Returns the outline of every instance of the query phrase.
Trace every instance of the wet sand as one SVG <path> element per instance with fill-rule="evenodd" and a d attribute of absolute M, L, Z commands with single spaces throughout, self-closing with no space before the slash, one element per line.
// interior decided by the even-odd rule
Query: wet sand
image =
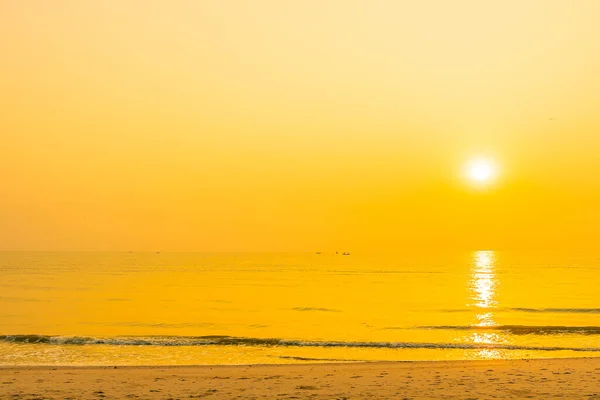
<path fill-rule="evenodd" d="M 0 367 L 0 399 L 190 399 L 194 398 L 225 399 L 414 399 L 436 398 L 457 399 L 528 398 L 600 399 L 600 358 L 554 360 L 415 362 L 334 364 L 233 366 L 127 367 Z"/>

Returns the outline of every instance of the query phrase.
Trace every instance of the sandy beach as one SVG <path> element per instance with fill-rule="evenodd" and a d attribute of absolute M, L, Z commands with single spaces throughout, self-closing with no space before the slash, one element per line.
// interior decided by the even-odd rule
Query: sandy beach
<path fill-rule="evenodd" d="M 334 364 L 230 366 L 154 367 L 4 367 L 0 368 L 0 399 L 187 399 L 191 398 L 244 399 L 275 398 L 280 399 L 409 399 L 442 398 L 452 399 L 525 398 L 600 399 L 600 358 L 589 359 L 554 359 L 550 360 L 414 362 Z"/>

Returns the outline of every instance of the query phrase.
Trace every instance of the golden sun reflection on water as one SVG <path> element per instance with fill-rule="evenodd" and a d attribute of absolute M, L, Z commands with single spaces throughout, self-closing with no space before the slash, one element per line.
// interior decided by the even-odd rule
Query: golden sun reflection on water
<path fill-rule="evenodd" d="M 470 286 L 471 290 L 471 299 L 474 303 L 470 304 L 480 308 L 487 309 L 494 307 L 497 303 L 495 298 L 497 283 L 494 268 L 494 253 L 490 251 L 479 251 L 475 253 L 474 264 L 472 269 Z"/>
<path fill-rule="evenodd" d="M 478 328 L 492 327 L 498 325 L 494 319 L 494 309 L 498 306 L 497 298 L 497 290 L 499 283 L 495 270 L 495 255 L 493 251 L 478 251 L 474 253 L 471 271 L 471 278 L 469 282 L 470 302 L 467 306 L 476 307 L 477 311 L 472 326 Z M 477 332 L 472 332 L 467 339 L 468 343 L 477 344 L 490 345 L 506 343 L 506 338 L 501 333 Z M 477 357 L 482 358 L 504 358 L 504 351 L 497 349 L 490 348 L 477 350 Z"/>

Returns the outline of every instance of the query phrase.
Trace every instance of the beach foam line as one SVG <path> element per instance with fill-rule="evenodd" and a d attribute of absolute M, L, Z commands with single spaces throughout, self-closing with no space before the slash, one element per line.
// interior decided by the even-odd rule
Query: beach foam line
<path fill-rule="evenodd" d="M 310 347 L 333 348 L 337 347 L 358 348 L 403 349 L 492 349 L 515 350 L 552 351 L 600 352 L 600 347 L 564 347 L 526 346 L 494 344 L 405 342 L 377 342 L 355 341 L 318 341 L 294 340 L 271 338 L 254 338 L 223 336 L 198 336 L 194 337 L 184 336 L 105 337 L 58 336 L 39 335 L 0 335 L 0 342 L 24 344 L 53 345 L 97 345 L 120 346 L 233 346 L 292 347 Z"/>

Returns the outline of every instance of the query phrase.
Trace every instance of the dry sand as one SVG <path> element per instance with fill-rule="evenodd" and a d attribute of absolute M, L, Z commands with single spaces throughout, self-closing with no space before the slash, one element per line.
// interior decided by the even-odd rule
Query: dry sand
<path fill-rule="evenodd" d="M 559 359 L 551 360 L 418 362 L 333 364 L 291 365 L 226 366 L 156 367 L 0 367 L 0 399 L 189 399 L 193 398 L 224 399 L 421 399 L 429 398 L 472 399 L 506 398 L 515 399 L 537 398 L 586 399 L 600 399 L 600 359 Z"/>

